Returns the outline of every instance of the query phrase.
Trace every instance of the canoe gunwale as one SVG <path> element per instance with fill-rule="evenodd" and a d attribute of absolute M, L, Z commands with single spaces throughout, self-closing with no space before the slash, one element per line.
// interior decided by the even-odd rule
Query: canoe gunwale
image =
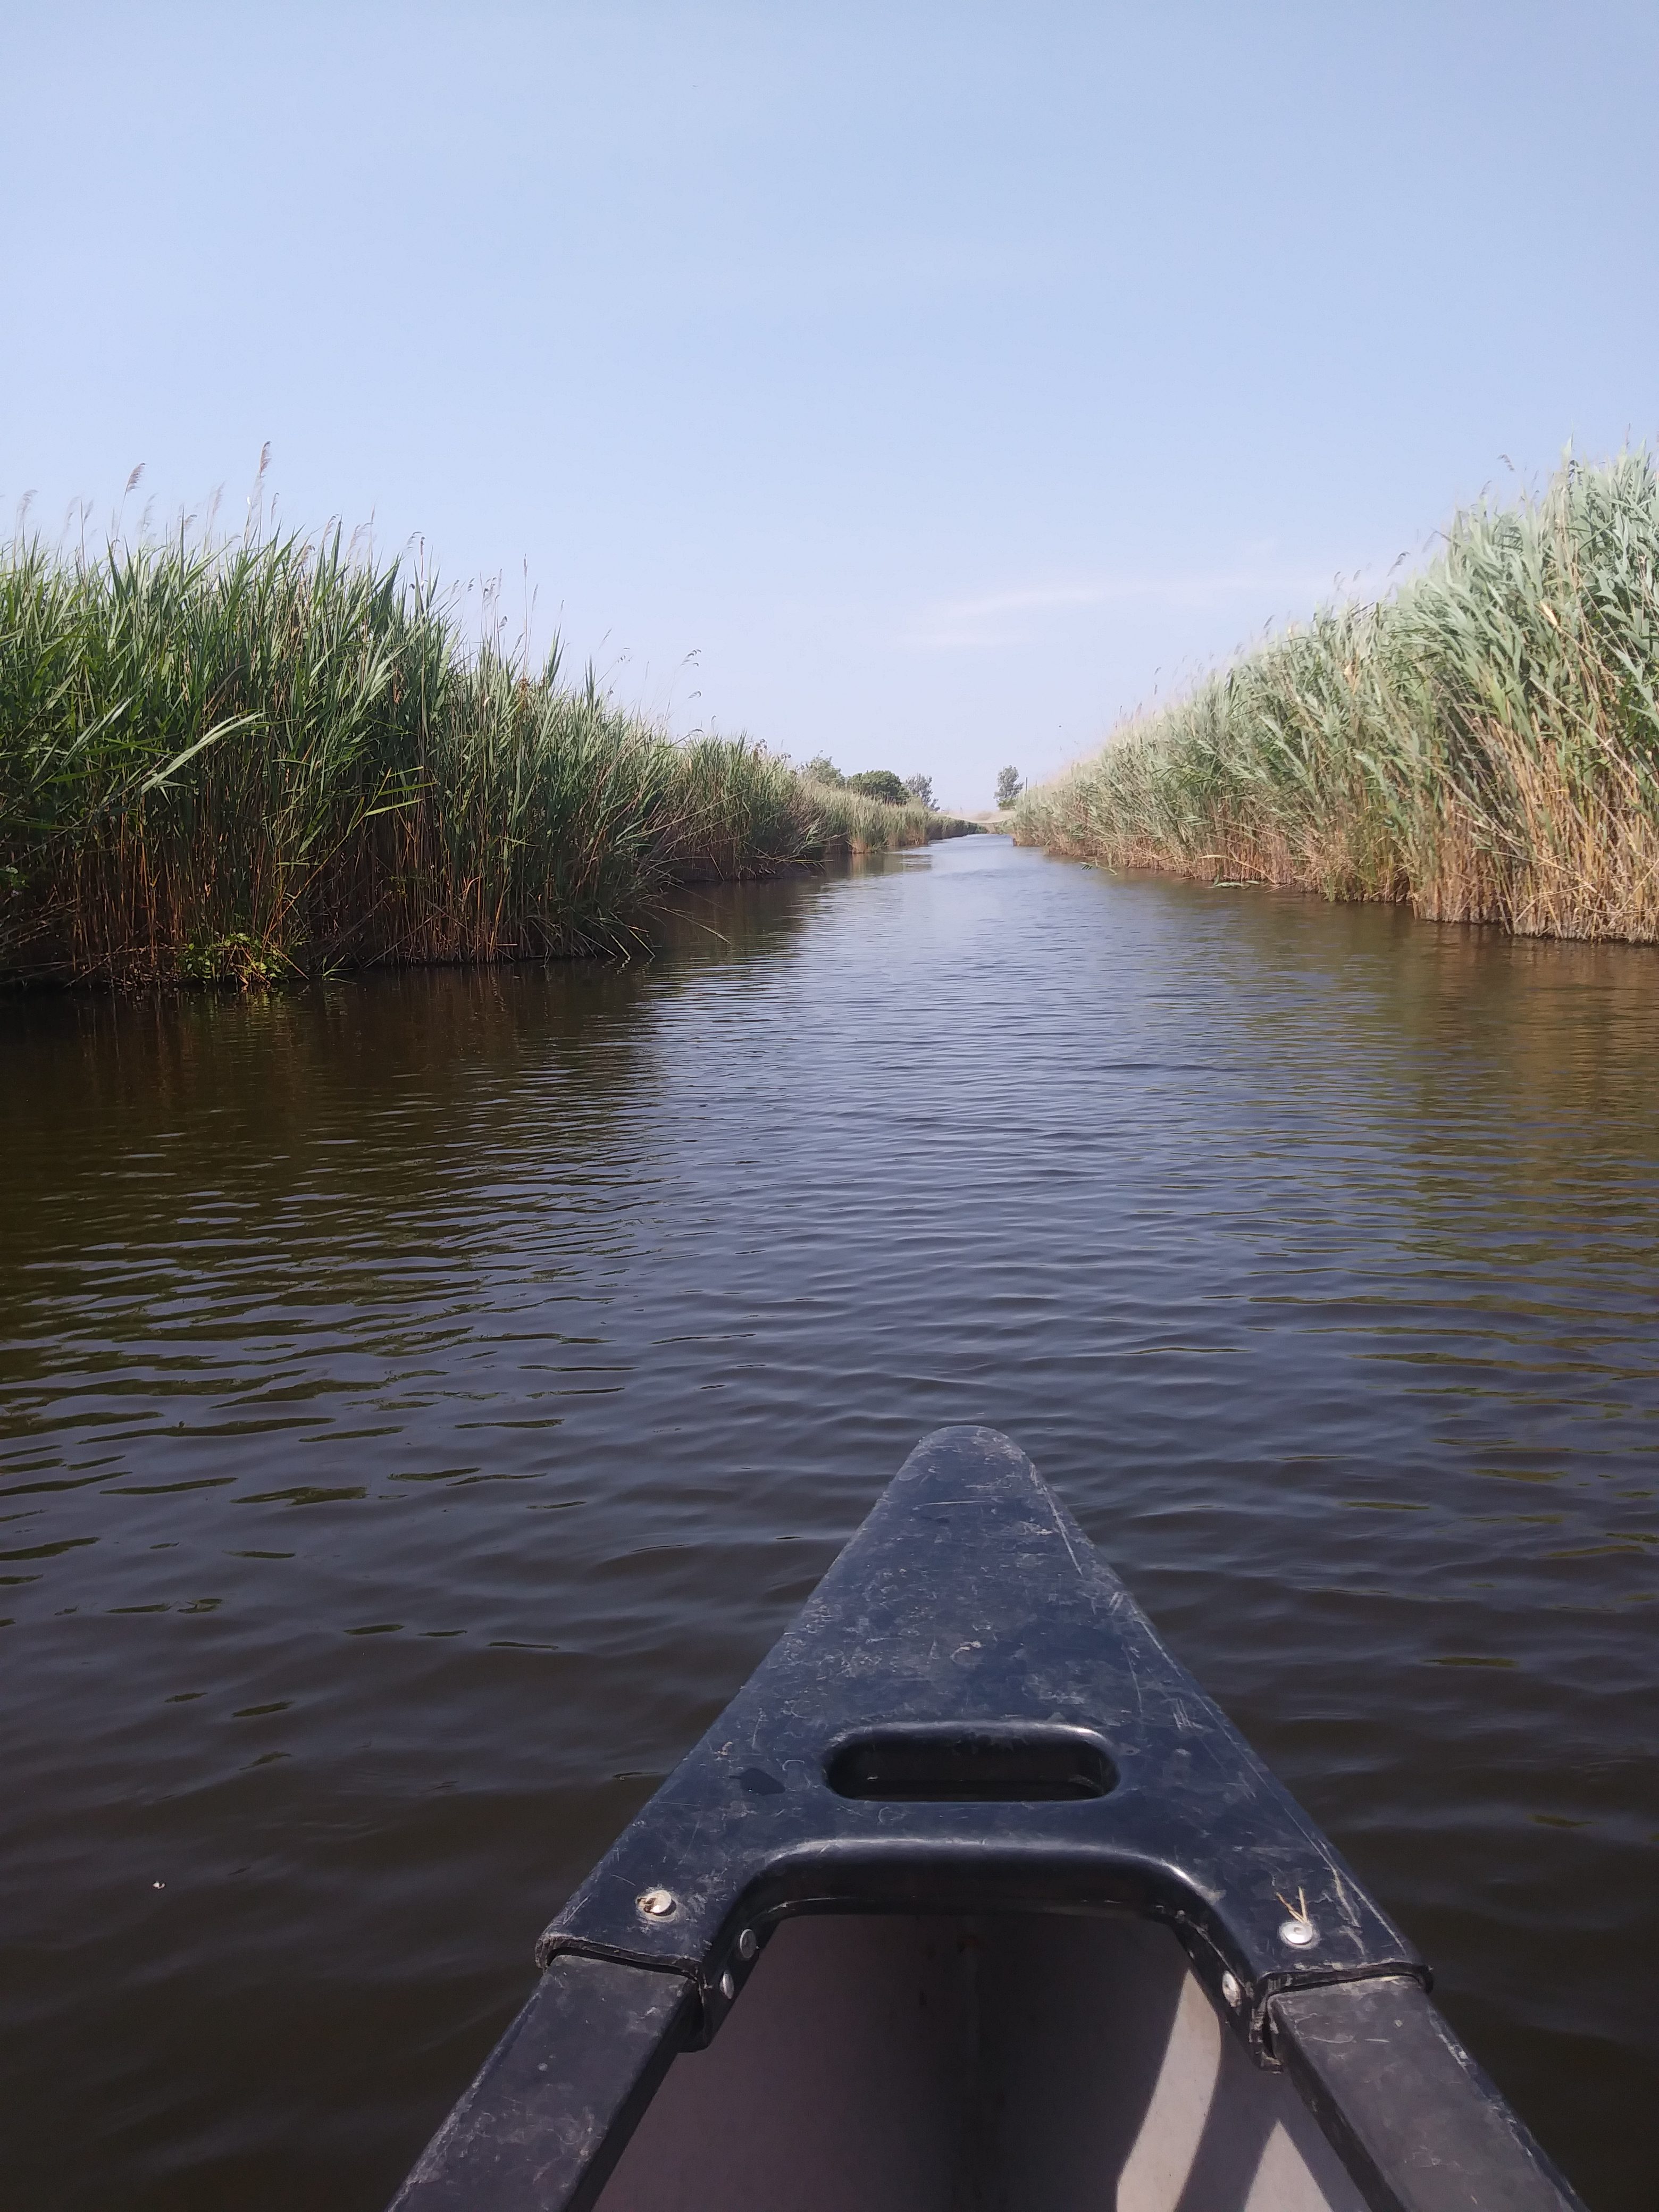
<path fill-rule="evenodd" d="M 1376 2212 L 1583 2212 L 1575 2192 L 1453 2033 L 1419 1984 L 1380 1977 L 1359 1984 L 1285 1993 L 1270 2005 L 1271 2037 L 1293 2084 Z"/>

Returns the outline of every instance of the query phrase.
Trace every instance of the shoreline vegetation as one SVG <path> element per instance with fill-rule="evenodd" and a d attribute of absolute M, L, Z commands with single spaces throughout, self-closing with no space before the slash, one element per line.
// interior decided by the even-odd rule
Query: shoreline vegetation
<path fill-rule="evenodd" d="M 1316 891 L 1331 899 L 1398 901 L 1427 919 L 1494 923 L 1516 934 L 1650 941 L 1659 939 L 1659 475 L 1640 451 L 1593 467 L 1567 460 L 1539 496 L 1460 512 L 1431 564 L 1377 602 L 1333 605 L 1244 653 L 1173 702 L 1123 723 L 1101 753 L 1018 800 L 1016 841 L 1103 864 Z"/>
<path fill-rule="evenodd" d="M 376 963 L 481 963 L 635 951 L 648 944 L 651 918 L 684 884 L 798 872 L 837 855 L 917 844 L 975 829 L 905 794 L 902 805 L 805 771 L 742 737 L 672 738 L 658 721 L 561 678 L 557 650 L 538 672 L 495 641 L 465 643 L 457 596 L 343 548 L 339 532 L 206 544 L 177 538 L 68 556 L 21 537 L 0 548 L 0 978 L 14 981 L 269 984 Z"/>

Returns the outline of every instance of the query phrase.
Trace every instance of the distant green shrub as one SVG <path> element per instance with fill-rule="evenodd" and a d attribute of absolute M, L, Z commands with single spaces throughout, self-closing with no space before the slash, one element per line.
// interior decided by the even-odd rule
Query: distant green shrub
<path fill-rule="evenodd" d="M 870 769 L 848 776 L 846 780 L 848 787 L 883 804 L 902 807 L 913 803 L 912 796 L 902 780 L 891 771 L 884 769 Z"/>

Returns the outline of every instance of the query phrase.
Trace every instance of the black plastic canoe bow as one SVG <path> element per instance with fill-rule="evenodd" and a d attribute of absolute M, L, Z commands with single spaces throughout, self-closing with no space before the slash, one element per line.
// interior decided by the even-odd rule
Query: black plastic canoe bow
<path fill-rule="evenodd" d="M 536 1946 L 542 1983 L 403 2187 L 395 2212 L 559 2212 L 591 2204 L 676 2052 L 708 2043 L 736 2000 L 770 1933 L 787 1916 L 830 1911 L 969 1914 L 1131 1912 L 1171 1928 L 1217 2008 L 1261 2067 L 1287 2069 L 1370 2206 L 1405 2212 L 1566 2212 L 1577 2201 L 1431 2007 L 1424 1962 L 1320 1832 L 1182 1667 L 1017 1445 L 993 1430 L 953 1427 L 919 1444 L 770 1655 L 583 1883 Z"/>

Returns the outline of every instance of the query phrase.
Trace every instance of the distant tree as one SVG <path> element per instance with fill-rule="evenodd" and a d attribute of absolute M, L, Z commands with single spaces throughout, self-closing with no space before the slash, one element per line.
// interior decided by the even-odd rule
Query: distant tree
<path fill-rule="evenodd" d="M 1008 810 L 1013 806 L 1024 787 L 1017 767 L 1008 766 L 1002 769 L 998 775 L 995 790 L 996 803 L 999 809 Z"/>
<path fill-rule="evenodd" d="M 910 793 L 903 781 L 894 772 L 885 769 L 871 769 L 851 775 L 846 779 L 848 787 L 882 803 L 902 805 L 909 803 Z"/>
<path fill-rule="evenodd" d="M 931 811 L 935 806 L 931 776 L 918 772 L 905 780 L 905 788 L 914 800 Z"/>
<path fill-rule="evenodd" d="M 843 786 L 847 780 L 827 755 L 820 754 L 809 760 L 805 765 L 803 774 L 823 784 L 839 787 Z"/>

